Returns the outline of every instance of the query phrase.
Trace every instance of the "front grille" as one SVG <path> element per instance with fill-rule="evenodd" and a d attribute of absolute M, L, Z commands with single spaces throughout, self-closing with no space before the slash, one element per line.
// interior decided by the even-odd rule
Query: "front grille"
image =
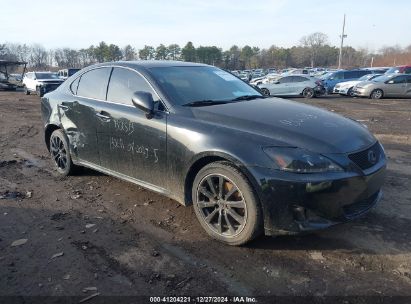
<path fill-rule="evenodd" d="M 344 214 L 347 219 L 351 219 L 359 216 L 368 210 L 375 204 L 379 194 L 380 194 L 380 190 L 368 198 L 362 201 L 356 202 L 352 204 L 344 206 L 343 208 Z"/>
<path fill-rule="evenodd" d="M 379 162 L 380 159 L 383 154 L 380 144 L 378 142 L 371 147 L 365 150 L 355 153 L 349 155 L 348 158 L 363 170 L 370 168 Z"/>

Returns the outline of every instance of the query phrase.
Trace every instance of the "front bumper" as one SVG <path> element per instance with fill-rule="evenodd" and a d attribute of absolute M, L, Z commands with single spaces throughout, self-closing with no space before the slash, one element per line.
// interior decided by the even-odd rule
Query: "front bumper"
<path fill-rule="evenodd" d="M 348 92 L 349 88 L 339 87 L 334 87 L 333 92 L 335 94 L 349 95 L 348 94 Z"/>
<path fill-rule="evenodd" d="M 372 92 L 368 89 L 362 88 L 358 88 L 354 87 L 353 92 L 355 96 L 362 97 L 369 97 L 371 93 Z"/>
<path fill-rule="evenodd" d="M 258 191 L 264 214 L 264 227 L 266 235 L 294 234 L 326 228 L 336 224 L 349 221 L 359 217 L 366 213 L 379 201 L 382 195 L 381 189 L 385 175 L 386 168 L 385 161 L 374 169 L 367 170 L 367 174 L 352 173 L 344 172 L 345 177 L 338 177 L 338 174 L 303 174 L 287 173 L 276 170 L 261 168 L 250 168 L 258 184 Z"/>

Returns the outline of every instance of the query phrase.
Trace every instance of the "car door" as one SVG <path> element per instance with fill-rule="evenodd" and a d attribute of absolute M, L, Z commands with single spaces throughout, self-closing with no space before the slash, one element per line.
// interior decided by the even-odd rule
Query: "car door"
<path fill-rule="evenodd" d="M 279 79 L 271 85 L 270 90 L 271 95 L 285 95 L 289 94 L 290 90 L 290 86 L 292 85 L 292 76 L 287 76 Z"/>
<path fill-rule="evenodd" d="M 406 78 L 407 76 L 407 84 L 405 97 L 410 98 L 411 98 L 411 75 L 407 75 Z"/>
<path fill-rule="evenodd" d="M 307 78 L 300 76 L 292 76 L 292 81 L 293 81 L 289 88 L 290 88 L 289 93 L 289 95 L 300 95 L 307 86 L 310 86 L 309 80 Z"/>
<path fill-rule="evenodd" d="M 384 91 L 384 96 L 387 97 L 402 97 L 406 95 L 407 87 L 407 76 L 405 75 L 400 75 L 391 79 L 385 83 L 383 91 Z"/>
<path fill-rule="evenodd" d="M 113 171 L 158 187 L 165 188 L 166 176 L 165 172 L 166 164 L 166 136 L 167 114 L 163 105 L 155 91 L 142 75 L 134 70 L 121 67 L 115 67 L 110 78 L 107 95 L 107 101 L 101 110 L 108 117 L 108 121 L 101 119 L 98 129 L 98 139 L 100 151 L 100 160 L 102 166 Z M 132 102 L 132 96 L 135 91 L 151 92 L 156 105 L 156 110 L 154 117 L 149 117 L 141 110 L 135 107 Z"/>
<path fill-rule="evenodd" d="M 60 120 L 69 138 L 70 145 L 70 149 L 76 158 L 85 164 L 94 165 L 100 165 L 97 136 L 97 125 L 100 113 L 101 103 L 105 101 L 109 76 L 112 68 L 106 67 L 101 67 L 86 72 L 74 80 L 70 85 L 70 89 L 73 94 L 59 105 Z"/>

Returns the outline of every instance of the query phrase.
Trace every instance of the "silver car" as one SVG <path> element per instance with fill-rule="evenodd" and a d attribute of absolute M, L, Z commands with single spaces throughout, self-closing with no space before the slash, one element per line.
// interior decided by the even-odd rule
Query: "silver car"
<path fill-rule="evenodd" d="M 321 83 L 318 79 L 305 75 L 291 75 L 278 78 L 277 80 L 271 83 L 265 83 L 258 85 L 262 93 L 267 96 L 271 95 L 274 96 L 303 96 L 306 98 L 311 98 L 315 96 L 323 95 L 325 92 L 325 90 Z"/>
<path fill-rule="evenodd" d="M 384 97 L 402 97 L 411 98 L 411 75 L 401 74 L 389 74 L 388 75 L 384 75 L 375 78 L 371 81 L 362 82 L 356 85 L 353 90 L 355 96 L 364 97 L 368 97 L 374 99 L 380 99 Z"/>

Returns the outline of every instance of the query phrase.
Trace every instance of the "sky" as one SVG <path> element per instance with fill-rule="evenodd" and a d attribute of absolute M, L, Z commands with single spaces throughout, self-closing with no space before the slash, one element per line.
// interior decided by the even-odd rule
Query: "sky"
<path fill-rule="evenodd" d="M 289 47 L 298 44 L 302 36 L 321 31 L 329 36 L 329 44 L 338 46 L 342 27 L 343 16 L 346 12 L 346 37 L 345 44 L 358 48 L 367 48 L 370 52 L 378 51 L 381 47 L 397 45 L 404 47 L 411 44 L 411 0 L 260 0 L 114 0 L 71 0 L 67 1 L 35 0 L 21 0 L 17 1 L 0 0 L 1 14 L 0 43 L 38 43 L 47 48 L 69 47 L 74 48 L 85 48 L 103 41 L 123 46 L 129 44 L 138 49 L 146 45 L 158 46 L 161 42 L 166 45 L 176 43 L 183 47 L 190 40 L 196 46 L 214 45 L 226 49 L 235 44 L 239 46 L 249 45 L 264 48 L 274 45 L 282 47 Z"/>

